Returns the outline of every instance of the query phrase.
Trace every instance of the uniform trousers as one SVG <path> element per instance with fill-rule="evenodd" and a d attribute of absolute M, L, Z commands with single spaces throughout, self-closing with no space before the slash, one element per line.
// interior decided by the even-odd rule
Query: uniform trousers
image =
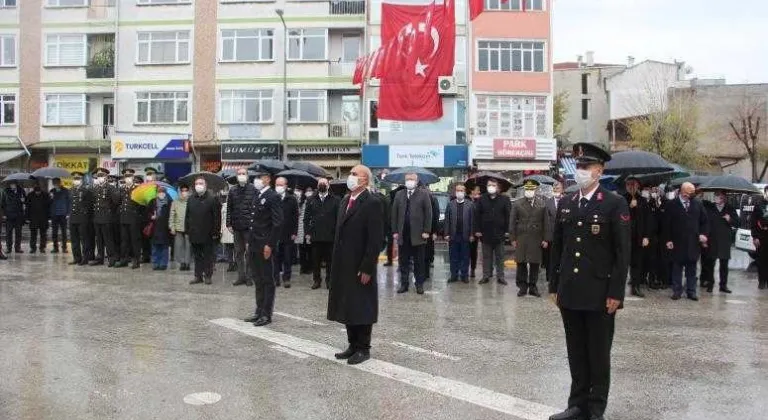
<path fill-rule="evenodd" d="M 585 311 L 560 308 L 564 326 L 569 364 L 572 382 L 568 403 L 568 407 L 579 407 L 585 412 L 589 412 L 593 416 L 602 416 L 606 408 L 610 385 L 610 355 L 614 333 L 615 323 L 615 314 L 610 315 L 605 311 Z"/>
<path fill-rule="evenodd" d="M 70 222 L 70 231 L 73 259 L 73 261 L 79 263 L 87 261 L 88 258 L 91 253 L 91 248 L 89 228 L 90 223 L 76 223 Z"/>
<path fill-rule="evenodd" d="M 516 285 L 522 289 L 532 288 L 536 287 L 538 279 L 540 264 L 534 263 L 518 262 L 516 270 Z"/>
<path fill-rule="evenodd" d="M 61 249 L 66 251 L 68 238 L 67 225 L 67 216 L 54 216 L 51 218 L 52 226 L 52 232 L 53 250 L 59 250 L 59 231 L 61 231 L 62 236 Z"/>
<path fill-rule="evenodd" d="M 702 256 L 701 261 L 701 268 L 700 281 L 702 287 L 709 287 L 715 285 L 714 272 L 715 263 L 718 259 Z M 728 274 L 729 272 L 728 267 L 729 259 L 719 259 L 719 285 L 720 289 L 726 287 L 728 282 Z"/>
<path fill-rule="evenodd" d="M 117 260 L 117 257 L 114 246 L 114 240 L 112 236 L 112 223 L 95 223 L 96 249 L 96 260 L 103 262 L 107 258 L 111 261 Z"/>
<path fill-rule="evenodd" d="M 141 239 L 142 233 L 138 223 L 132 222 L 134 223 L 121 223 L 121 231 L 120 235 L 121 239 L 121 258 L 123 262 L 127 262 L 131 260 L 138 262 L 141 257 Z"/>
<path fill-rule="evenodd" d="M 255 297 L 256 305 L 255 314 L 257 318 L 262 316 L 271 319 L 272 317 L 274 305 L 276 284 L 273 275 L 274 272 L 275 248 L 269 258 L 265 258 L 263 253 L 264 247 L 267 243 L 265 238 L 252 236 L 249 248 L 249 256 L 248 261 L 250 265 L 250 273 L 253 277 L 253 281 L 255 286 Z"/>
<path fill-rule="evenodd" d="M 30 250 L 34 252 L 37 248 L 37 243 L 38 237 L 40 242 L 40 251 L 44 251 L 46 247 L 47 243 L 47 235 L 48 227 L 47 222 L 40 226 L 30 225 Z"/>
<path fill-rule="evenodd" d="M 248 264 L 248 244 L 250 243 L 251 235 L 251 230 L 234 230 L 234 263 L 236 264 L 238 272 L 238 281 L 246 281 L 250 275 L 248 271 L 250 264 Z"/>
<path fill-rule="evenodd" d="M 630 284 L 633 286 L 639 286 L 643 284 L 643 275 L 644 271 L 643 262 L 643 255 L 646 249 L 641 246 L 633 244 L 631 251 L 630 274 Z"/>
<path fill-rule="evenodd" d="M 203 279 L 212 277 L 215 260 L 214 250 L 215 246 L 215 242 L 207 242 L 198 244 L 192 243 L 191 247 L 194 260 L 194 275 L 196 279 Z"/>
<path fill-rule="evenodd" d="M 483 241 L 482 245 L 483 263 L 483 279 L 489 279 L 493 276 L 494 266 L 496 270 L 496 276 L 498 280 L 504 280 L 504 243 L 502 242 L 495 244 L 489 244 Z"/>
<path fill-rule="evenodd" d="M 321 271 L 322 269 L 322 265 L 324 262 L 326 266 L 325 275 L 325 280 L 327 285 L 329 283 L 333 249 L 333 242 L 312 242 L 312 256 L 313 278 L 314 282 L 319 283 L 322 281 Z"/>
<path fill-rule="evenodd" d="M 360 351 L 365 353 L 369 352 L 371 345 L 372 325 L 368 324 L 369 325 L 346 325 L 347 335 L 350 348 L 356 351 Z"/>
<path fill-rule="evenodd" d="M 312 272 L 313 256 L 313 249 L 312 245 L 301 243 L 303 244 L 298 244 L 300 273 L 305 274 Z"/>

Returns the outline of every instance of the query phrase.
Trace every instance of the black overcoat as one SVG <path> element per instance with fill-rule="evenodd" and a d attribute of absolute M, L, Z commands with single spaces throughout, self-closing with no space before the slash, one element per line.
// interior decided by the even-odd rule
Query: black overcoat
<path fill-rule="evenodd" d="M 221 235 L 221 205 L 217 197 L 213 195 L 210 191 L 207 191 L 201 195 L 194 193 L 188 199 L 185 221 L 185 232 L 189 237 L 191 244 L 200 244 L 213 243 L 217 242 Z"/>
<path fill-rule="evenodd" d="M 377 322 L 378 314 L 378 289 L 376 273 L 379 253 L 383 239 L 383 218 L 381 202 L 365 189 L 356 199 L 350 211 L 346 211 L 350 196 L 346 195 L 340 203 L 337 224 L 333 254 L 327 317 L 332 321 L 336 321 L 346 325 L 369 325 Z M 371 274 L 371 280 L 368 284 L 362 285 L 359 273 Z"/>
<path fill-rule="evenodd" d="M 30 223 L 30 227 L 45 229 L 47 229 L 49 216 L 50 202 L 50 198 L 47 193 L 40 191 L 33 191 L 26 195 L 26 203 L 27 219 Z"/>
<path fill-rule="evenodd" d="M 731 255 L 731 248 L 734 229 L 739 226 L 739 218 L 734 208 L 729 204 L 724 204 L 722 211 L 718 210 L 716 204 L 705 200 L 703 204 L 706 211 L 709 224 L 709 233 L 707 246 L 702 248 L 703 255 L 715 259 L 730 259 Z M 729 216 L 730 221 L 725 220 L 725 215 Z"/>
<path fill-rule="evenodd" d="M 168 196 L 166 205 L 162 207 L 161 211 L 157 212 L 157 199 L 152 199 L 147 207 L 150 217 L 154 214 L 155 218 L 153 222 L 153 226 L 151 238 L 152 244 L 163 245 L 171 245 L 172 237 L 170 233 L 169 225 L 170 209 L 173 201 Z"/>
<path fill-rule="evenodd" d="M 679 263 L 687 263 L 696 262 L 700 255 L 700 249 L 699 235 L 708 236 L 708 224 L 707 217 L 701 202 L 697 199 L 691 199 L 687 212 L 680 199 L 666 201 L 664 212 L 664 225 L 663 242 L 660 246 L 665 247 L 667 242 L 673 242 L 673 249 L 671 253 L 672 260 Z"/>
<path fill-rule="evenodd" d="M 336 231 L 336 225 L 339 209 L 340 198 L 332 194 L 328 193 L 324 200 L 318 196 L 314 196 L 307 200 L 304 216 L 304 234 L 310 236 L 311 243 L 333 242 Z"/>

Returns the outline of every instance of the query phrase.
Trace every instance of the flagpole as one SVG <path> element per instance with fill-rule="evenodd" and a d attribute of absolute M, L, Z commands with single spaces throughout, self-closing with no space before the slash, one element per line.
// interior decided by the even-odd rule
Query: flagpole
<path fill-rule="evenodd" d="M 472 79 L 474 64 L 474 52 L 472 48 L 472 22 L 470 19 L 470 0 L 465 0 L 465 52 L 466 56 L 465 61 L 465 75 L 467 82 L 467 88 L 465 102 L 465 135 L 468 149 L 472 144 L 472 138 L 473 130 L 471 129 L 472 113 Z M 472 163 L 468 152 L 468 166 L 471 167 Z"/>

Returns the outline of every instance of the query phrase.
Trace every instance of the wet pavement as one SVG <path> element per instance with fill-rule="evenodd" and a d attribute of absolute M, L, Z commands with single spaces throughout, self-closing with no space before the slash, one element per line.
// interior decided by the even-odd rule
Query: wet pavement
<path fill-rule="evenodd" d="M 437 256 L 435 280 L 427 284 L 427 295 L 396 295 L 397 267 L 380 267 L 381 322 L 374 327 L 373 360 L 356 368 L 335 362 L 331 354 L 347 345 L 340 325 L 325 320 L 327 291 L 309 289 L 309 276 L 295 278 L 291 289 L 278 289 L 274 323 L 263 330 L 238 321 L 253 312 L 253 287 L 232 287 L 233 276 L 219 263 L 212 286 L 189 286 L 189 272 L 153 272 L 148 264 L 139 270 L 67 266 L 66 255 L 14 255 L 0 266 L 0 419 L 404 419 L 543 419 L 566 404 L 569 382 L 564 339 L 559 313 L 546 298 L 517 298 L 515 286 L 446 284 L 444 250 Z M 669 291 L 652 291 L 645 300 L 629 300 L 619 316 L 613 353 L 612 386 L 607 419 L 688 419 L 692 420 L 763 419 L 768 411 L 768 292 L 757 291 L 756 274 L 744 271 L 748 258 L 741 253 L 732 262 L 731 295 L 701 293 L 701 302 L 671 301 Z M 507 269 L 506 279 L 513 283 L 514 269 Z"/>

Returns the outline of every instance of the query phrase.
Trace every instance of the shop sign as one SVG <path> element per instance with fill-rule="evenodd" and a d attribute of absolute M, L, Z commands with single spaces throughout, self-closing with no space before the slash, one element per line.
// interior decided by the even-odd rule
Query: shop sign
<path fill-rule="evenodd" d="M 138 134 L 132 133 L 128 134 L 116 133 L 111 138 L 112 147 L 111 156 L 114 159 L 154 159 L 173 160 L 188 159 L 190 154 L 190 142 L 187 135 L 157 134 Z"/>
<path fill-rule="evenodd" d="M 85 174 L 89 173 L 89 165 L 90 161 L 88 156 L 54 156 L 54 166 L 60 168 L 64 169 L 71 173 L 76 171 L 85 173 Z"/>
<path fill-rule="evenodd" d="M 221 144 L 221 161 L 251 161 L 261 159 L 280 159 L 280 145 L 277 143 L 262 143 L 240 142 L 227 142 Z"/>
<path fill-rule="evenodd" d="M 310 146 L 288 146 L 287 151 L 288 154 L 340 154 L 357 155 L 361 153 L 361 148 L 357 146 L 317 145 Z"/>
<path fill-rule="evenodd" d="M 412 146 L 397 146 L 389 145 L 389 167 L 398 167 L 411 166 L 427 168 L 439 168 L 444 167 L 445 162 L 444 155 L 444 149 L 442 145 L 438 145 L 432 146 L 428 145 L 420 146 L 416 145 Z"/>
<path fill-rule="evenodd" d="M 119 172 L 119 165 L 118 161 L 109 159 L 104 159 L 103 157 L 100 161 L 99 166 L 105 169 L 107 169 L 110 175 L 120 175 Z"/>
<path fill-rule="evenodd" d="M 499 138 L 493 140 L 493 154 L 495 159 L 522 160 L 536 160 L 536 139 L 497 139 Z"/>

